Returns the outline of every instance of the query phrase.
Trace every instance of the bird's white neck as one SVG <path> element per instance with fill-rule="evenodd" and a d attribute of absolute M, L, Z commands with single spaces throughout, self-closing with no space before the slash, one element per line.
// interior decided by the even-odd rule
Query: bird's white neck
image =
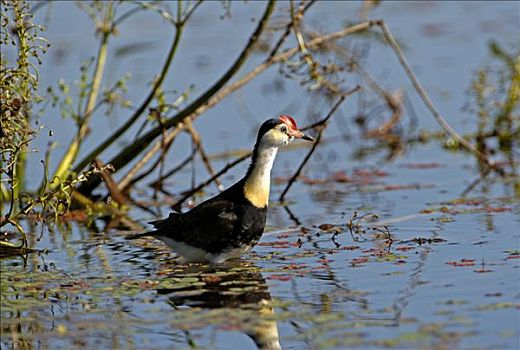
<path fill-rule="evenodd" d="M 255 151 L 253 155 L 252 163 L 246 175 L 244 186 L 244 196 L 255 206 L 261 208 L 266 207 L 268 204 L 270 187 L 270 176 L 272 167 L 277 154 L 278 148 L 270 145 L 263 145 L 260 143 Z"/>

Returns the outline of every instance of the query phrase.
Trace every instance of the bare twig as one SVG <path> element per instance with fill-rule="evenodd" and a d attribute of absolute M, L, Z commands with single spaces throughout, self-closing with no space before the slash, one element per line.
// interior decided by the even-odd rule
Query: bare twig
<path fill-rule="evenodd" d="M 185 21 L 182 21 L 176 24 L 176 29 L 172 44 L 162 68 L 152 88 L 147 96 L 141 104 L 124 124 L 108 138 L 79 162 L 74 169 L 75 172 L 79 172 L 125 132 L 130 128 L 146 109 L 161 86 L 168 72 L 176 52 L 182 36 Z M 193 8 L 192 11 L 200 4 L 200 0 Z"/>
<path fill-rule="evenodd" d="M 120 205 L 126 205 L 127 199 L 120 191 L 116 185 L 110 174 L 109 169 L 111 167 L 107 167 L 99 160 L 95 160 L 94 163 L 96 168 L 101 169 L 100 174 L 108 189 L 111 196 L 114 201 Z"/>
<path fill-rule="evenodd" d="M 196 150 L 193 150 L 190 155 L 179 164 L 174 167 L 173 169 L 169 170 L 166 174 L 162 175 L 156 180 L 148 185 L 151 187 L 154 188 L 159 188 L 164 180 L 173 175 L 177 172 L 179 171 L 192 161 L 196 154 Z"/>
<path fill-rule="evenodd" d="M 289 190 L 300 174 L 303 168 L 306 164 L 316 149 L 321 139 L 323 131 L 326 127 L 327 122 L 338 108 L 344 101 L 346 97 L 361 89 L 360 85 L 350 90 L 341 96 L 331 109 L 325 118 L 321 120 L 319 124 L 315 125 L 315 127 L 320 127 L 317 135 L 316 140 L 312 147 L 298 168 L 289 181 L 287 185 L 280 195 L 279 200 L 282 201 Z"/>
<path fill-rule="evenodd" d="M 302 226 L 302 224 L 300 220 L 298 218 L 290 209 L 288 205 L 284 205 L 283 207 L 289 216 L 290 219 L 294 222 L 296 226 Z"/>
<path fill-rule="evenodd" d="M 324 75 L 319 72 L 321 64 L 313 58 L 312 53 L 308 49 L 300 27 L 301 27 L 301 19 L 303 18 L 302 14 L 298 10 L 295 14 L 293 10 L 291 12 L 292 16 L 292 30 L 293 30 L 298 44 L 298 48 L 304 61 L 308 68 L 307 70 L 310 81 L 316 81 L 315 86 L 322 86 L 326 88 L 330 93 L 334 95 L 340 93 L 340 88 L 335 84 L 329 81 Z"/>
<path fill-rule="evenodd" d="M 189 120 L 186 124 L 186 128 L 190 134 L 195 145 L 196 152 L 198 151 L 205 166 L 209 174 L 213 177 L 215 174 L 215 172 L 208 157 L 207 157 L 206 153 L 203 148 L 200 136 L 197 131 L 193 127 L 193 126 Z M 222 190 L 222 184 L 218 178 L 215 178 L 214 182 L 219 190 Z"/>
<path fill-rule="evenodd" d="M 248 152 L 248 153 L 240 157 L 229 163 L 214 175 L 194 188 L 188 192 L 176 202 L 171 207 L 176 209 L 184 202 L 194 194 L 209 184 L 235 166 L 247 159 L 251 156 L 252 152 Z"/>
<path fill-rule="evenodd" d="M 437 110 L 426 92 L 420 83 L 406 60 L 400 47 L 383 20 L 378 20 L 376 23 L 381 29 L 385 38 L 393 49 L 411 82 L 414 87 L 433 116 L 438 123 L 447 134 L 455 139 L 466 149 L 474 155 L 481 161 L 489 167 L 494 168 L 494 162 L 485 155 L 479 151 L 470 143 L 460 136 L 448 123 Z"/>
<path fill-rule="evenodd" d="M 78 125 L 78 130 L 59 163 L 50 184 L 51 188 L 58 186 L 60 180 L 64 179 L 69 171 L 79 152 L 81 146 L 88 133 L 90 126 L 90 121 L 100 89 L 106 63 L 109 38 L 113 34 L 112 30 L 114 10 L 112 3 L 108 3 L 102 25 L 100 45 L 98 51 L 96 65 L 93 73 L 92 80 L 87 102 L 83 114 L 82 118 Z M 94 158 L 93 156 L 85 165 L 89 164 Z"/>
<path fill-rule="evenodd" d="M 293 26 L 294 26 L 294 20 L 295 19 L 291 18 L 291 22 L 287 25 L 285 31 L 279 39 L 278 41 L 273 47 L 268 56 L 268 60 L 269 59 L 276 55 L 281 46 L 289 35 Z M 316 2 L 316 0 L 312 0 L 307 2 L 303 1 L 300 4 L 297 11 L 300 16 L 303 16 L 306 11 Z"/>
<path fill-rule="evenodd" d="M 156 142 L 131 169 L 118 184 L 117 187 L 120 191 L 124 191 L 133 180 L 138 171 L 161 149 L 166 149 L 170 146 L 177 135 L 179 131 L 183 130 L 183 124 L 179 124 L 172 132 L 165 134 L 165 136 Z M 153 166 L 151 170 L 153 170 Z"/>

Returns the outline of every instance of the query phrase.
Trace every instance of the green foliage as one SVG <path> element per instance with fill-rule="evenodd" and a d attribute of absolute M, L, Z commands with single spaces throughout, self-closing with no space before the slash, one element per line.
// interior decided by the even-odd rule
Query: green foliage
<path fill-rule="evenodd" d="M 12 1 L 2 0 L 1 5 L 1 45 L 5 47 L 12 46 L 16 48 L 16 58 L 10 61 L 6 54 L 2 54 L 0 65 L 0 89 L 1 111 L 0 115 L 1 129 L 0 141 L 1 157 L 1 186 L 3 198 L 12 198 L 10 214 L 24 187 L 24 165 L 28 145 L 38 132 L 31 127 L 32 107 L 42 99 L 37 95 L 38 84 L 38 73 L 37 64 L 41 64 L 40 56 L 45 52 L 49 45 L 39 34 L 44 28 L 33 23 L 29 4 L 25 1 Z"/>
<path fill-rule="evenodd" d="M 1 153 L 1 207 L 0 228 L 8 224 L 16 228 L 23 237 L 23 242 L 19 249 L 25 247 L 27 243 L 24 230 L 19 221 L 28 215 L 51 226 L 56 222 L 59 217 L 68 211 L 73 199 L 84 206 L 91 206 L 90 210 L 98 210 L 101 205 L 96 205 L 89 199 L 74 192 L 75 187 L 93 174 L 99 174 L 113 168 L 109 165 L 105 166 L 95 166 L 89 170 L 73 172 L 70 168 L 88 132 L 91 117 L 101 107 L 105 107 L 105 115 L 112 114 L 116 106 L 128 109 L 133 104 L 125 98 L 127 82 L 131 74 L 125 74 L 109 87 L 102 87 L 109 37 L 117 34 L 117 27 L 126 19 L 141 10 L 153 10 L 168 20 L 174 18 L 158 3 L 129 3 L 130 10 L 116 18 L 116 10 L 123 7 L 121 2 L 78 2 L 78 4 L 93 21 L 96 34 L 100 35 L 100 47 L 96 56 L 88 58 L 81 64 L 79 78 L 72 84 L 62 78 L 57 82 L 57 86 L 48 88 L 45 98 L 53 107 L 57 107 L 61 116 L 73 122 L 77 128 L 77 132 L 53 176 L 49 176 L 48 164 L 55 143 L 49 143 L 43 163 L 43 180 L 38 190 L 29 194 L 24 187 L 25 158 L 31 142 L 39 132 L 32 127 L 33 109 L 36 104 L 45 100 L 38 93 L 38 72 L 37 65 L 41 63 L 41 56 L 49 46 L 44 38 L 39 35 L 44 29 L 33 22 L 30 3 L 26 1 L 15 1 L 1 0 L 1 36 L 2 51 L 16 52 L 14 60 L 6 54 L 2 54 L 0 75 L 1 113 L 0 145 Z M 102 203 L 102 210 L 109 213 L 116 209 Z M 2 248 L 18 248 L 1 241 Z M 162 73 L 161 82 L 167 70 Z"/>
<path fill-rule="evenodd" d="M 490 151 L 490 138 L 496 138 L 498 142 L 498 150 L 504 152 L 511 151 L 520 134 L 520 115 L 518 110 L 520 99 L 520 52 L 512 54 L 506 52 L 498 43 L 493 41 L 489 46 L 491 55 L 496 59 L 497 63 L 494 67 L 485 67 L 479 70 L 471 85 L 471 92 L 472 98 L 470 112 L 478 117 L 478 128 L 475 137 L 479 149 Z"/>
<path fill-rule="evenodd" d="M 29 214 L 52 225 L 60 216 L 67 212 L 72 201 L 72 192 L 77 183 L 84 182 L 91 174 L 105 170 L 96 168 L 78 175 L 56 180 L 56 185 L 50 188 L 47 167 L 50 150 L 46 153 L 46 160 L 43 164 L 44 172 L 43 185 L 37 193 L 27 193 L 24 189 L 25 158 L 31 142 L 37 135 L 38 131 L 31 124 L 34 106 L 44 100 L 38 94 L 38 71 L 37 64 L 41 64 L 41 56 L 49 46 L 46 40 L 39 35 L 43 27 L 33 23 L 29 3 L 24 1 L 1 1 L 1 44 L 14 46 L 17 58 L 11 62 L 6 54 L 2 54 L 0 70 L 1 122 L 0 148 L 1 152 L 1 189 L 2 197 L 0 203 L 3 214 L 0 218 L 0 227 L 10 224 L 22 235 L 23 241 L 21 246 L 17 247 L 2 241 L 2 248 L 11 249 L 16 248 L 25 249 L 27 242 L 24 230 L 18 220 Z M 63 116 L 70 116 L 78 123 L 82 122 L 81 115 L 74 110 L 69 85 L 61 78 L 58 84 L 60 96 L 48 90 L 52 103 L 59 104 Z M 124 88 L 124 80 L 116 82 L 116 88 L 106 92 L 112 100 L 116 100 L 111 94 Z M 83 74 L 78 85 L 87 87 L 86 79 Z M 82 71 L 86 71 L 89 64 L 82 65 Z M 4 207 L 8 208 L 4 215 Z"/>
<path fill-rule="evenodd" d="M 520 196 L 520 181 L 516 172 L 518 165 L 518 154 L 514 150 L 520 148 L 520 47 L 513 48 L 513 53 L 507 52 L 498 42 L 492 41 L 489 45 L 490 55 L 493 59 L 493 63 L 477 71 L 469 89 L 469 102 L 466 110 L 477 119 L 477 131 L 464 137 L 475 142 L 478 150 L 484 154 L 495 157 L 497 161 L 503 163 L 499 168 L 501 175 L 510 178 L 517 196 Z"/>

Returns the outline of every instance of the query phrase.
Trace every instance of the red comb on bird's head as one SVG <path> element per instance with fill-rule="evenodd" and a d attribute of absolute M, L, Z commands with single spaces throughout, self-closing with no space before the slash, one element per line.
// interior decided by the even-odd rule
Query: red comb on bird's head
<path fill-rule="evenodd" d="M 279 120 L 287 125 L 292 129 L 294 130 L 298 130 L 297 127 L 295 120 L 290 116 L 288 115 L 280 115 L 279 118 Z"/>

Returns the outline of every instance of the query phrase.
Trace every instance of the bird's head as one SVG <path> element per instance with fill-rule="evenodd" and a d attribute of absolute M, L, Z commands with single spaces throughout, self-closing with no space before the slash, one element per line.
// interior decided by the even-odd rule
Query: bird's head
<path fill-rule="evenodd" d="M 262 145 L 272 147 L 279 147 L 284 146 L 296 138 L 299 139 L 303 139 L 309 141 L 315 140 L 298 129 L 295 121 L 290 115 L 281 115 L 277 118 L 268 120 L 264 122 L 260 128 L 258 135 L 258 142 Z"/>

